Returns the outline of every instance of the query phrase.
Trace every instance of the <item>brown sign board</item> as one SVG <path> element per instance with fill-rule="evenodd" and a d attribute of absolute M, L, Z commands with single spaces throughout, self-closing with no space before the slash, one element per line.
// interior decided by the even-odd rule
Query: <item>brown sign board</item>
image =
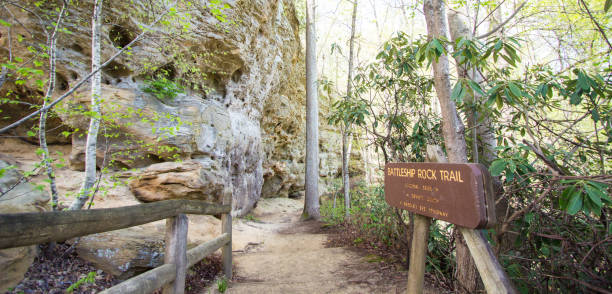
<path fill-rule="evenodd" d="M 389 205 L 415 213 L 442 220 L 471 229 L 480 229 L 490 227 L 496 222 L 493 195 L 491 183 L 491 177 L 486 167 L 480 164 L 422 163 L 388 163 L 385 167 L 385 200 Z"/>

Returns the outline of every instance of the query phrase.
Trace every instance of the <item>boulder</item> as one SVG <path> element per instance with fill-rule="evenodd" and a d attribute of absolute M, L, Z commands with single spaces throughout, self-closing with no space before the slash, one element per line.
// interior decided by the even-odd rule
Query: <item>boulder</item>
<path fill-rule="evenodd" d="M 17 170 L 15 162 L 3 156 L 0 160 L 0 170 L 4 171 L 2 176 L 0 176 L 0 204 L 0 214 L 4 214 L 26 212 L 34 212 L 46 210 L 49 199 L 47 194 L 37 189 L 32 184 L 25 182 L 21 182 L 22 174 Z M 3 272 L 0 276 L 0 293 L 18 284 L 24 277 L 24 275 L 38 253 L 37 246 L 25 246 L 14 248 L 4 249 L 0 250 L 0 268 Z"/>
<path fill-rule="evenodd" d="M 96 267 L 105 271 L 121 279 L 126 279 L 163 264 L 164 254 L 164 236 L 163 232 L 158 232 L 140 227 L 131 227 L 131 228 L 96 234 L 81 237 L 76 246 L 77 254 L 83 259 L 93 263 Z"/>
<path fill-rule="evenodd" d="M 76 250 L 79 257 L 92 263 L 98 268 L 104 270 L 121 279 L 126 279 L 163 264 L 164 256 L 164 250 L 165 220 L 139 226 L 81 237 L 76 246 Z M 221 232 L 221 220 L 209 215 L 189 215 L 188 248 L 192 248 L 202 243 L 219 236 Z"/>
<path fill-rule="evenodd" d="M 143 202 L 149 202 L 174 199 L 184 199 L 201 200 L 219 203 L 222 199 L 224 188 L 224 181 L 228 176 L 227 169 L 216 165 L 214 161 L 202 161 L 190 160 L 182 162 L 169 162 L 154 164 L 146 168 L 129 182 L 129 188 L 137 199 Z"/>

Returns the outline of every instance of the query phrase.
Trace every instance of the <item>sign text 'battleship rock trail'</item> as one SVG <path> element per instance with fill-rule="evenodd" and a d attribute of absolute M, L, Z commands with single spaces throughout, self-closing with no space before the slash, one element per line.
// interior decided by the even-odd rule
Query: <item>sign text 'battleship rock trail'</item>
<path fill-rule="evenodd" d="M 442 220 L 465 227 L 474 229 L 489 227 L 495 223 L 495 214 L 490 175 L 486 167 L 480 164 L 419 163 L 388 163 L 385 168 L 385 199 L 391 206 Z"/>

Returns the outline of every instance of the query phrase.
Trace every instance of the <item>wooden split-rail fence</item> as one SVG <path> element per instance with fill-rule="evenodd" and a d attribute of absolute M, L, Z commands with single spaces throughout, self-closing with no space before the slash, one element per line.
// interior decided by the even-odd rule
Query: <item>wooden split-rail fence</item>
<path fill-rule="evenodd" d="M 223 269 L 226 278 L 231 279 L 232 273 L 232 239 L 231 194 L 227 193 L 223 200 L 223 204 L 218 204 L 188 200 L 169 200 L 124 207 L 100 209 L 30 213 L 0 214 L 0 249 L 63 241 L 76 237 L 126 228 L 166 219 L 165 248 L 164 264 L 103 291 L 102 293 L 151 293 L 163 287 L 163 293 L 184 294 L 187 269 L 207 256 L 221 248 Z M 186 214 L 211 215 L 222 215 L 222 235 L 187 251 L 187 240 L 188 220 Z"/>

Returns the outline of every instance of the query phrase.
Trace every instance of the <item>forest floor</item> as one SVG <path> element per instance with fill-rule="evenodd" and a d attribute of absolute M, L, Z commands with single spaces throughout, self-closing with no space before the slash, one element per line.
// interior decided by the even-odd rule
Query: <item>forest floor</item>
<path fill-rule="evenodd" d="M 338 247 L 338 242 L 329 242 L 333 229 L 329 229 L 321 222 L 299 220 L 304 201 L 282 198 L 260 199 L 256 209 L 245 218 L 236 219 L 233 224 L 234 262 L 234 276 L 226 293 L 405 293 L 407 272 L 399 269 L 397 264 L 391 263 L 380 257 L 365 250 L 351 247 Z M 437 293 L 426 288 L 426 293 Z"/>

